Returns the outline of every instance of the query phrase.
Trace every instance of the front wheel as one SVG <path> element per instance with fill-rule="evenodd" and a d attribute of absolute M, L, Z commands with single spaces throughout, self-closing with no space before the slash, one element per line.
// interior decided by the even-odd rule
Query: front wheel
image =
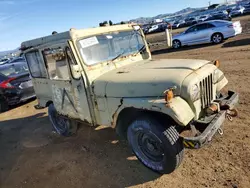
<path fill-rule="evenodd" d="M 215 45 L 216 44 L 222 43 L 223 39 L 223 35 L 220 33 L 216 33 L 212 35 L 212 41 Z"/>
<path fill-rule="evenodd" d="M 58 113 L 53 104 L 50 104 L 48 108 L 48 110 L 49 118 L 51 122 L 53 127 L 56 132 L 57 133 L 63 136 L 70 136 L 76 133 L 77 129 L 77 122 L 73 120 L 68 119 L 59 114 Z"/>
<path fill-rule="evenodd" d="M 173 47 L 174 49 L 178 49 L 181 48 L 181 42 L 178 40 L 174 40 L 173 43 Z"/>
<path fill-rule="evenodd" d="M 162 173 L 170 173 L 174 171 L 180 164 L 182 162 L 184 151 L 182 140 L 179 136 L 179 134 L 174 126 L 170 126 L 166 127 L 161 124 L 153 118 L 146 116 L 142 116 L 131 123 L 128 129 L 127 134 L 128 141 L 133 151 L 139 160 L 147 167 L 157 172 Z"/>

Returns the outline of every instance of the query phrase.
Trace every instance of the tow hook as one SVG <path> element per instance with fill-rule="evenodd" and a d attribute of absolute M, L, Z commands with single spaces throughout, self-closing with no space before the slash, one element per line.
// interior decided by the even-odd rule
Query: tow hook
<path fill-rule="evenodd" d="M 226 118 L 230 121 L 232 122 L 233 121 L 233 117 L 235 117 L 239 114 L 238 113 L 236 109 L 228 109 L 226 113 Z"/>
<path fill-rule="evenodd" d="M 224 134 L 223 130 L 221 129 L 223 128 L 220 128 L 216 131 L 222 136 Z"/>

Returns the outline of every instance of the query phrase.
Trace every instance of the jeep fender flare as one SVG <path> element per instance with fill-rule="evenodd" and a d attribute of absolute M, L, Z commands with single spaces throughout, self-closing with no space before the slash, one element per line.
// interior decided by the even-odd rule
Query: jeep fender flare
<path fill-rule="evenodd" d="M 147 98 L 144 99 L 140 98 L 141 99 L 135 98 L 123 98 L 122 103 L 113 115 L 113 126 L 111 127 L 116 127 L 116 124 L 119 117 L 120 112 L 124 109 L 129 108 L 135 108 L 135 109 L 151 111 L 158 112 L 165 114 L 172 118 L 178 125 L 182 126 L 186 126 L 195 116 L 195 115 L 188 103 L 180 97 L 177 96 L 172 99 L 169 103 L 166 103 L 165 99 Z"/>

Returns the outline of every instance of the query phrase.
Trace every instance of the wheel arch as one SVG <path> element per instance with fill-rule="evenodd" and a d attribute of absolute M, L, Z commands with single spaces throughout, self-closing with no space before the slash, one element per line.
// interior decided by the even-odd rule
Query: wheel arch
<path fill-rule="evenodd" d="M 162 122 L 160 123 L 164 123 L 168 122 L 168 124 L 173 124 L 177 125 L 177 123 L 167 114 L 161 112 L 148 110 L 146 109 L 140 109 L 132 107 L 126 107 L 128 108 L 123 108 L 118 115 L 115 128 L 116 132 L 120 137 L 121 139 L 126 140 L 127 138 L 127 130 L 132 121 L 136 119 L 136 118 L 146 114 L 147 115 L 149 115 L 155 118 L 156 120 Z"/>

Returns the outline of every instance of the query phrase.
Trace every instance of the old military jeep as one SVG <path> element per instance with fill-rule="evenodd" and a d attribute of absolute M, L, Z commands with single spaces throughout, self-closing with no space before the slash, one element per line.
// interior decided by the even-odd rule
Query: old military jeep
<path fill-rule="evenodd" d="M 238 100 L 238 94 L 232 91 L 220 92 L 228 82 L 221 70 L 218 69 L 219 61 L 212 62 L 203 60 L 179 59 L 170 59 L 152 60 L 150 51 L 144 35 L 139 26 L 128 24 L 79 30 L 75 29 L 28 41 L 22 43 L 21 47 L 27 60 L 35 91 L 40 107 L 48 107 L 49 118 L 56 132 L 67 137 L 76 131 L 77 122 L 86 122 L 94 126 L 101 125 L 114 127 L 120 136 L 127 139 L 134 153 L 143 164 L 155 171 L 162 173 L 171 173 L 179 166 L 183 158 L 184 148 L 197 149 L 210 141 L 216 132 L 222 133 L 221 126 L 226 118 L 230 118 L 236 114 L 234 107 Z"/>

